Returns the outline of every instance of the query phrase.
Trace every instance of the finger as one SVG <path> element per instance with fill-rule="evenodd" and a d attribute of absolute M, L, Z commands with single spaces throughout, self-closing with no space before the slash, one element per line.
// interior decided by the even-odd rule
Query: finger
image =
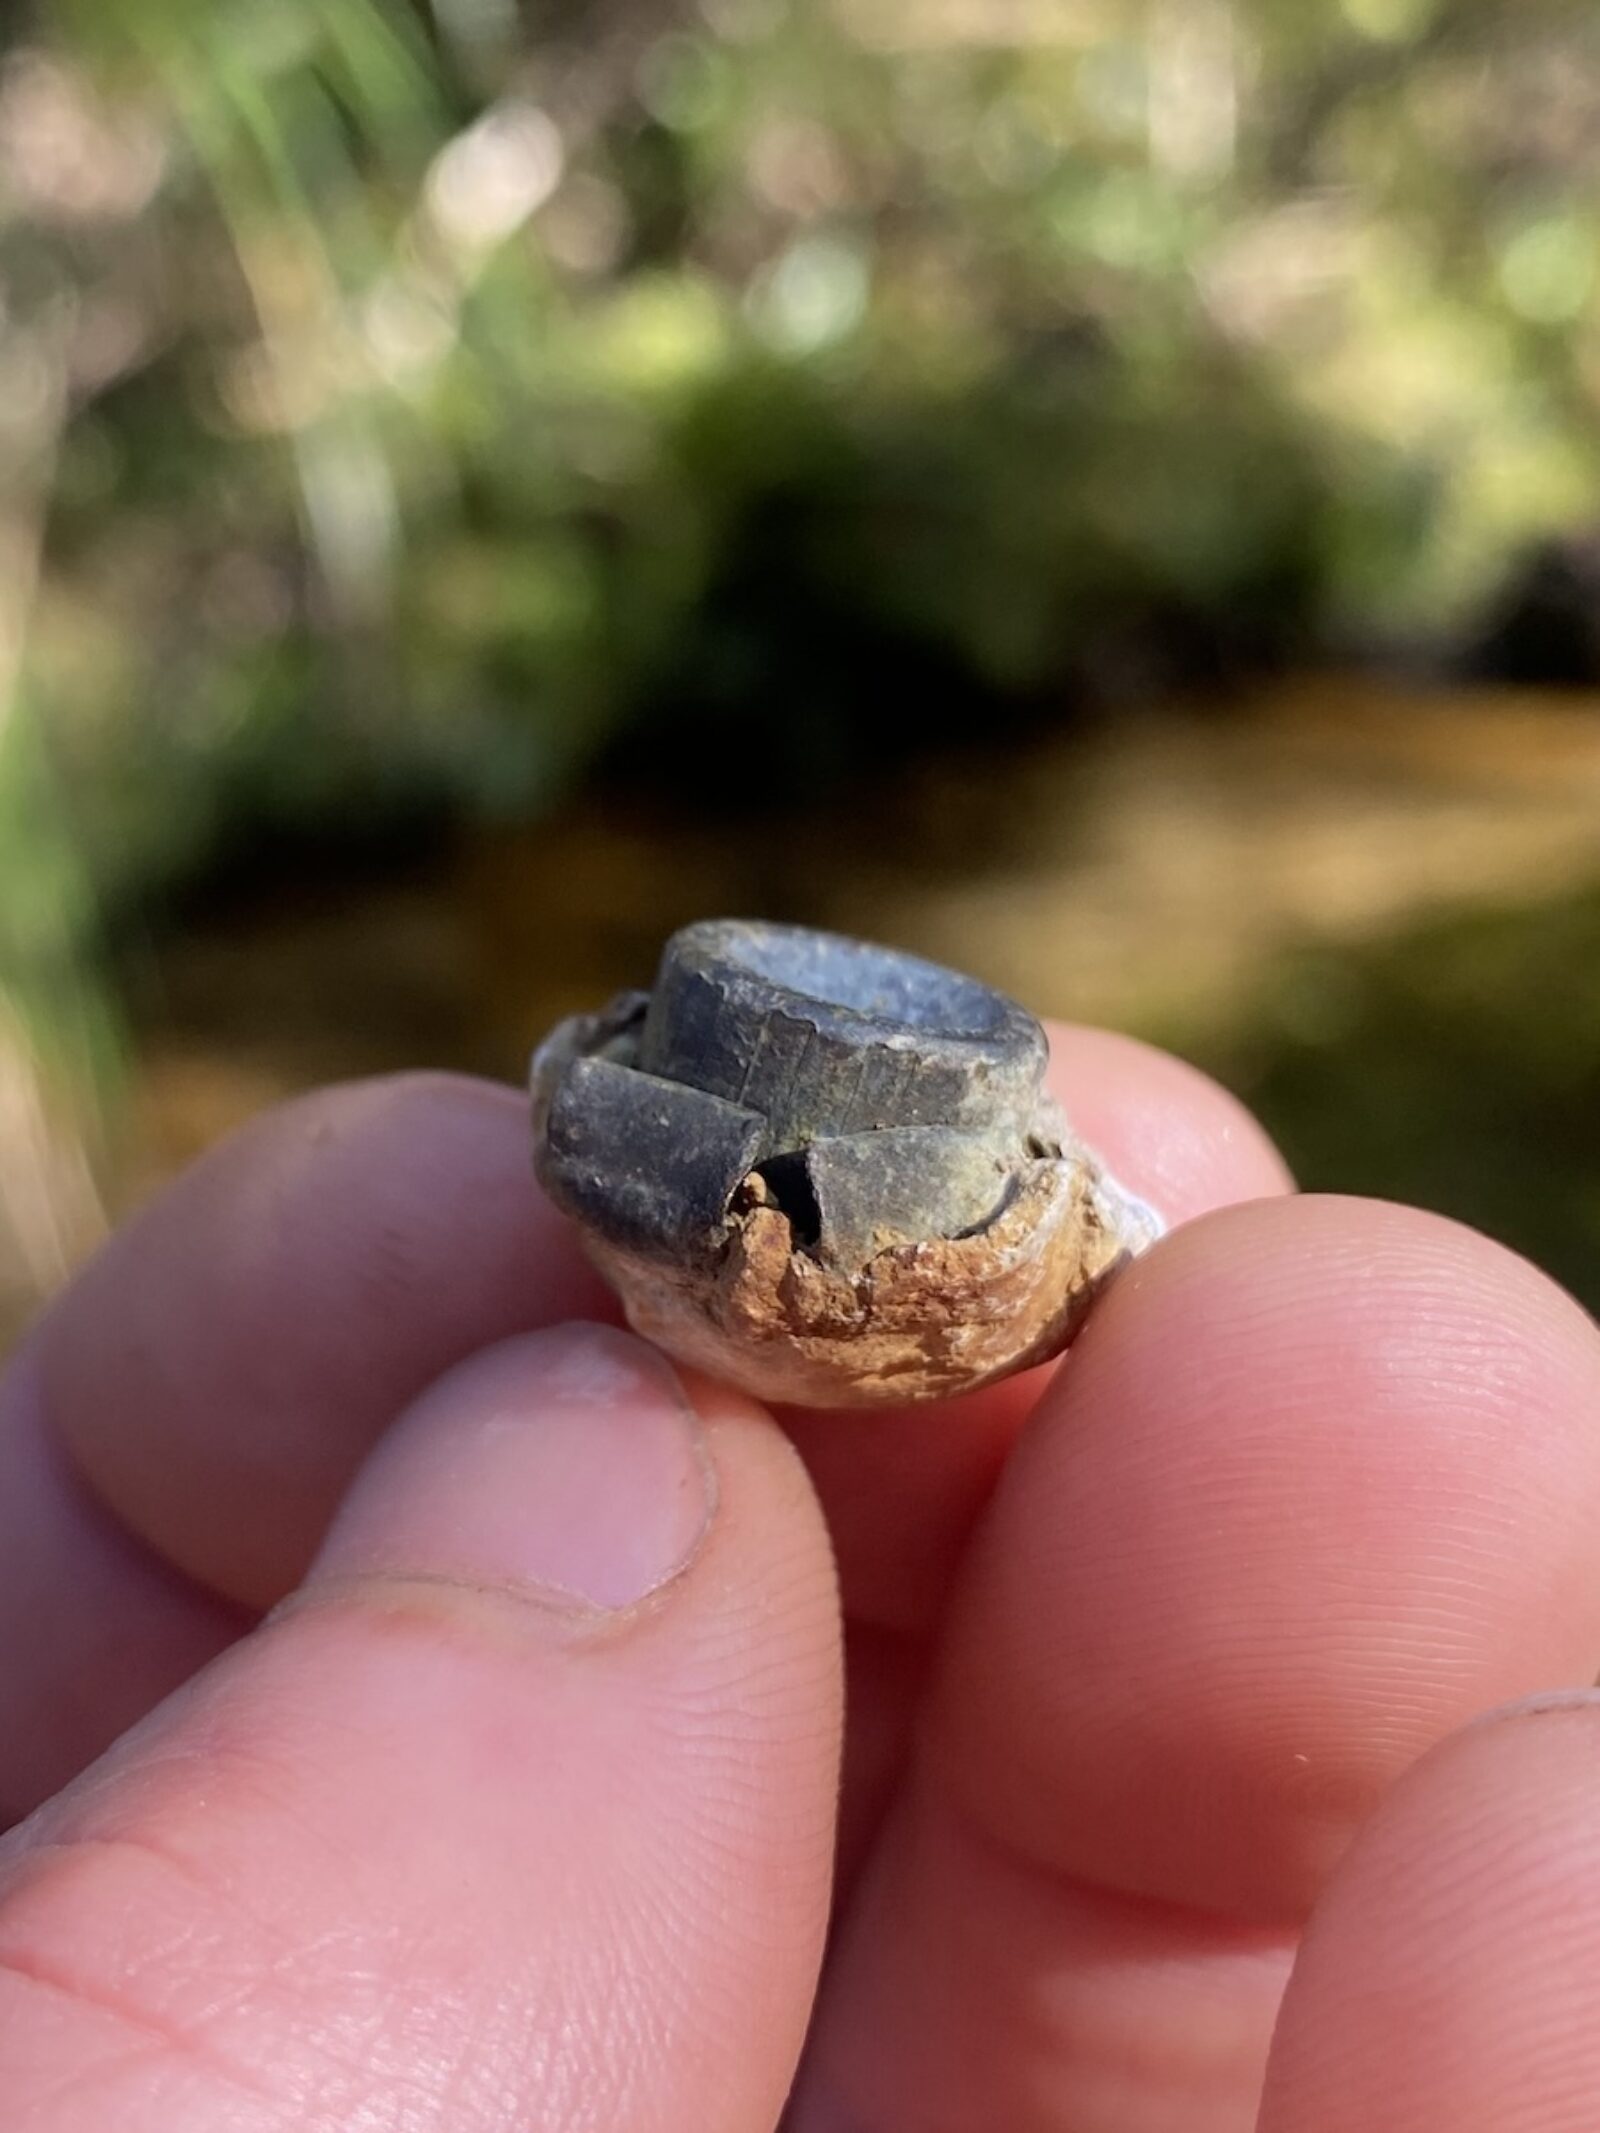
<path fill-rule="evenodd" d="M 913 1781 L 886 1819 L 826 1973 L 807 2060 L 783 2133 L 938 2133 L 990 2126 L 1026 2133 L 1251 2133 L 1268 2038 L 1291 1962 L 1291 1942 L 1278 1930 L 1133 1899 L 1046 1872 L 997 1845 L 953 1808 L 947 1796 Z"/>
<path fill-rule="evenodd" d="M 1081 1025 L 1051 1024 L 1050 1086 L 1076 1132 L 1128 1189 L 1155 1208 L 1171 1228 L 1222 1206 L 1292 1191 L 1292 1177 L 1266 1132 L 1239 1100 L 1201 1071 L 1173 1055 L 1122 1034 Z"/>
<path fill-rule="evenodd" d="M 25 1353 L 0 1383 L 0 1796 L 0 1828 L 8 1826 L 75 1775 L 95 1754 L 176 1685 L 222 1651 L 247 1625 L 248 1617 L 179 1576 L 127 1533 L 88 1495 L 44 1425 L 36 1367 Z"/>
<path fill-rule="evenodd" d="M 1026 1414 L 1050 1379 L 1047 1369 L 938 1405 L 873 1411 L 781 1409 L 830 1516 L 849 1618 L 887 1629 L 919 1631 L 931 1620 L 968 1533 Z M 1188 1064 L 1128 1037 L 1084 1027 L 1052 1026 L 1050 1084 L 1073 1126 L 1128 1190 L 1151 1204 L 1173 1227 L 1211 1208 L 1289 1190 L 1289 1175 L 1267 1136 L 1232 1095 Z"/>
<path fill-rule="evenodd" d="M 41 2133 L 201 2133 L 412 2125 L 500 2133 L 509 2125 L 625 2125 L 642 2133 L 741 2133 L 777 2118 L 807 2008 L 826 1912 L 839 1708 L 836 1606 L 823 1526 L 797 1463 L 777 1432 L 743 1402 L 700 1384 L 692 1408 L 660 1361 L 624 1335 L 572 1327 L 503 1344 L 444 1379 L 407 1415 L 361 1476 L 301 1597 L 145 1722 L 82 1782 L 5 1841 L 0 1879 L 0 2088 L 6 2122 Z"/>
<path fill-rule="evenodd" d="M 425 1384 L 475 1349 L 522 1328 L 610 1311 L 606 1293 L 531 1180 L 525 1103 L 514 1091 L 454 1076 L 410 1075 L 323 1091 L 263 1115 L 214 1151 L 115 1237 L 38 1330 L 36 1367 L 49 1421 L 95 1495 L 163 1558 L 223 1597 L 257 1608 L 275 1601 L 301 1574 L 349 1477 L 388 1422 Z"/>
<path fill-rule="evenodd" d="M 1600 1335 L 1578 1305 L 1523 1260 L 1443 1218 L 1376 1203 L 1327 1198 L 1263 1203 L 1219 1214 L 1171 1238 L 1107 1298 L 1008 1475 L 954 1624 L 942 1687 L 941 1763 L 961 1796 L 1001 1837 L 1056 1866 L 1167 1900 L 1298 1921 L 1351 1832 L 1396 1775 L 1437 1738 L 1508 1695 L 1593 1677 L 1600 1627 L 1592 1538 L 1600 1521 Z M 985 1743 L 1023 1736 L 1025 1753 L 1002 1760 Z"/>
<path fill-rule="evenodd" d="M 911 1712 L 926 1667 L 919 1648 L 934 1626 L 957 1562 L 1021 1426 L 1053 1374 L 1052 1366 L 937 1405 L 873 1411 L 781 1409 L 780 1418 L 801 1452 L 829 1519 L 851 1635 L 852 1720 L 841 1819 L 841 1877 L 848 1881 L 900 1773 Z M 1175 1225 L 1213 1207 L 1289 1190 L 1289 1175 L 1264 1132 L 1230 1094 L 1186 1063 L 1130 1038 L 1079 1026 L 1052 1026 L 1050 1085 L 1073 1125 L 1124 1186 Z"/>
<path fill-rule="evenodd" d="M 1592 2133 L 1600 2082 L 1600 1702 L 1592 1693 L 1512 1708 L 1448 1741 L 1396 1789 L 1342 1865 L 1313 1917 L 1285 2001 L 1268 2077 L 1259 2133 L 1440 2133 Z"/>
<path fill-rule="evenodd" d="M 473 1349 L 543 1319 L 608 1313 L 611 1302 L 530 1180 L 524 1102 L 512 1091 L 453 1077 L 413 1075 L 322 1092 L 267 1114 L 222 1145 L 117 1237 L 56 1306 L 0 1389 L 0 1814 L 9 1822 L 47 1796 L 291 1585 L 317 1544 L 342 1487 L 382 1428 L 426 1382 Z"/>
<path fill-rule="evenodd" d="M 992 2121 L 1024 2133 L 1068 2122 L 1086 2133 L 1250 2127 L 1274 1995 L 1297 1926 L 1353 1834 L 1394 1779 L 1438 1738 L 1505 1697 L 1594 1677 L 1600 1632 L 1592 1537 L 1600 1520 L 1600 1336 L 1572 1302 L 1521 1260 L 1439 1218 L 1351 1200 L 1261 1201 L 1200 1220 L 1157 1246 L 1102 1304 L 1020 1441 L 966 1562 L 939 1659 L 907 1803 L 872 1864 L 818 2023 L 818 2076 L 872 2133 L 966 2122 L 983 2096 Z M 976 2015 L 952 2004 L 960 1978 L 983 1975 Z M 919 2068 L 913 2095 L 897 2090 L 905 2064 Z M 978 2023 L 990 2045 L 962 2054 Z"/>

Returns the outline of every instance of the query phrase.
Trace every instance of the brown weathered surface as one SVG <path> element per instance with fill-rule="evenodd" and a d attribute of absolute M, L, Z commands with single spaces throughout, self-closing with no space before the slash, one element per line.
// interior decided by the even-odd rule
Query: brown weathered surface
<path fill-rule="evenodd" d="M 621 1294 L 635 1329 L 681 1359 L 769 1400 L 842 1406 L 931 1399 L 969 1388 L 1057 1354 L 1071 1338 L 1099 1286 L 1149 1234 L 1089 1159 L 1071 1152 L 1031 1163 L 1009 1205 L 986 1229 L 974 1235 L 899 1246 L 879 1252 L 854 1272 L 833 1271 L 793 1245 L 788 1219 L 755 1190 L 733 1222 L 726 1252 L 712 1269 L 678 1269 L 587 1239 L 593 1257 Z"/>

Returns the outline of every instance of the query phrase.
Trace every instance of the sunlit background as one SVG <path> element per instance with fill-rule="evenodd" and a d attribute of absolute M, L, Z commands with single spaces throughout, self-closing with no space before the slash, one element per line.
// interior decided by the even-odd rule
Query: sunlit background
<path fill-rule="evenodd" d="M 1600 20 L 1588 0 L 277 0 L 90 0 L 8 18 L 0 50 L 0 1336 L 167 1171 L 259 1105 L 313 1080 L 419 1062 L 512 1076 L 550 1018 L 645 975 L 667 927 L 718 910 L 807 918 L 915 946 L 980 972 L 1045 1012 L 1120 1023 L 1199 1058 L 1261 1108 L 1307 1183 L 1423 1199 L 1514 1240 L 1600 1304 Z"/>

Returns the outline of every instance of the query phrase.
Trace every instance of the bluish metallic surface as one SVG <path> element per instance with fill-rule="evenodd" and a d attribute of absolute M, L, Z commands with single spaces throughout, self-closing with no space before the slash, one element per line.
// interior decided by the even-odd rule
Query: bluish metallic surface
<path fill-rule="evenodd" d="M 725 1239 L 732 1201 L 751 1174 L 790 1217 L 796 1244 L 832 1264 L 853 1265 L 887 1244 L 968 1233 L 990 1219 L 1004 1202 L 1018 1168 L 1039 1151 L 1032 1141 L 1047 1053 L 1041 1026 L 1013 1002 L 970 978 L 910 955 L 811 929 L 714 920 L 684 929 L 667 943 L 647 1006 L 627 995 L 603 1015 L 562 1026 L 542 1050 L 535 1067 L 539 1172 L 554 1200 L 616 1245 L 672 1260 L 716 1253 Z"/>

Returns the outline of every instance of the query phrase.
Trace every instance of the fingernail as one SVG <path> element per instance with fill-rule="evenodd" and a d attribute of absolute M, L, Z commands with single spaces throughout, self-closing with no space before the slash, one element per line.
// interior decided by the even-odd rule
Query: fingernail
<path fill-rule="evenodd" d="M 595 1325 L 569 1325 L 506 1342 L 451 1373 L 414 1405 L 378 1446 L 353 1484 L 312 1576 L 407 1575 L 526 1587 L 591 1608 L 614 1610 L 634 1605 L 677 1575 L 696 1554 L 715 1508 L 715 1474 L 695 1412 L 673 1370 L 657 1352 L 626 1333 Z"/>

